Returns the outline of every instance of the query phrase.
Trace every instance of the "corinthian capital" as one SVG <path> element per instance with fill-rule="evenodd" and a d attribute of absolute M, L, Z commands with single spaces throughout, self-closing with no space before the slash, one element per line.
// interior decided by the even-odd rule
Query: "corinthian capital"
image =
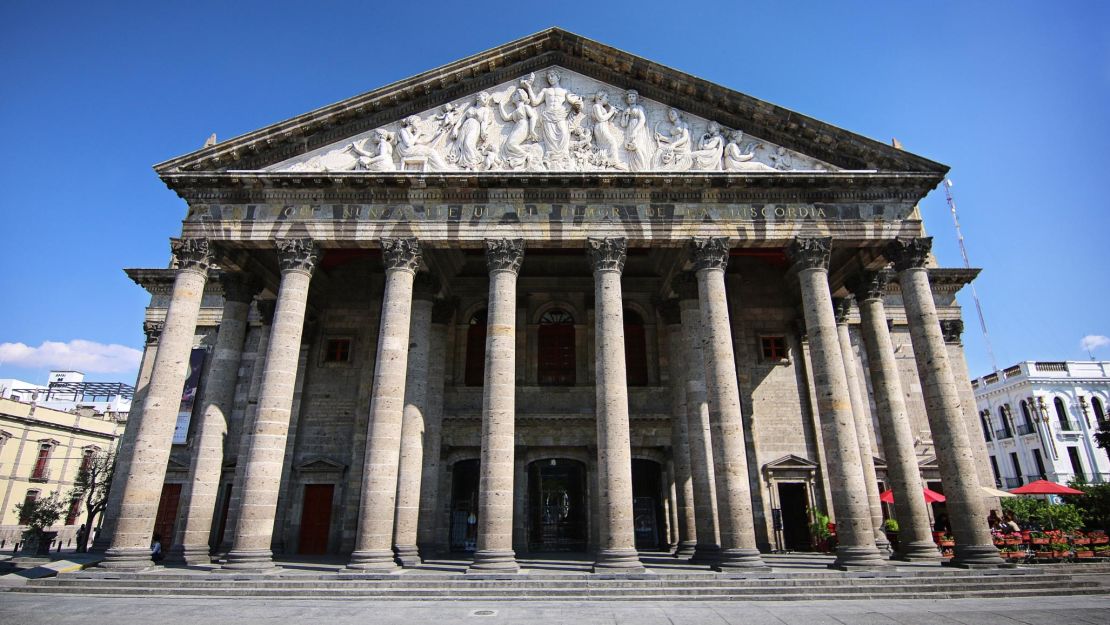
<path fill-rule="evenodd" d="M 587 238 L 586 246 L 593 271 L 612 271 L 621 272 L 625 263 L 627 246 L 627 240 L 623 238 L 610 238 Z"/>
<path fill-rule="evenodd" d="M 159 342 L 164 326 L 164 321 L 160 321 L 146 320 L 143 325 L 143 330 L 146 337 L 146 345 L 155 345 Z"/>
<path fill-rule="evenodd" d="M 849 296 L 844 298 L 834 298 L 833 303 L 834 315 L 836 324 L 838 325 L 847 324 L 852 305 L 852 300 Z"/>
<path fill-rule="evenodd" d="M 222 287 L 225 300 L 244 303 L 248 303 L 257 295 L 261 288 L 261 283 L 257 278 L 249 274 L 238 272 L 225 272 L 220 273 L 220 282 Z"/>
<path fill-rule="evenodd" d="M 960 343 L 962 334 L 964 330 L 964 325 L 962 320 L 958 319 L 944 320 L 939 321 L 942 334 L 945 342 L 955 344 Z"/>
<path fill-rule="evenodd" d="M 787 256 L 800 270 L 809 269 L 828 269 L 831 250 L 831 237 L 821 237 L 805 238 L 797 237 L 787 247 Z"/>
<path fill-rule="evenodd" d="M 422 247 L 416 238 L 408 237 L 406 238 L 385 238 L 381 239 L 383 262 L 387 270 L 398 269 L 415 273 L 422 258 Z"/>
<path fill-rule="evenodd" d="M 727 266 L 730 248 L 728 239 L 723 237 L 715 238 L 704 238 L 698 237 L 691 240 L 690 248 L 696 271 L 708 269 L 719 269 L 724 270 Z"/>
<path fill-rule="evenodd" d="M 518 274 L 524 255 L 524 239 L 485 239 L 487 267 L 490 273 L 501 271 L 509 271 Z"/>
<path fill-rule="evenodd" d="M 877 271 L 864 271 L 855 277 L 850 284 L 850 288 L 854 293 L 857 301 L 861 302 L 869 300 L 880 299 L 884 296 L 888 285 L 891 279 L 891 271 L 885 268 Z"/>
<path fill-rule="evenodd" d="M 300 271 L 312 274 L 318 261 L 319 249 L 316 243 L 310 238 L 293 238 L 291 239 L 277 239 L 275 243 L 277 247 L 281 271 Z"/>
<path fill-rule="evenodd" d="M 208 239 L 200 238 L 183 238 L 181 239 L 171 239 L 171 250 L 178 269 L 192 270 L 206 273 L 213 262 Z"/>
<path fill-rule="evenodd" d="M 894 264 L 895 270 L 899 272 L 907 269 L 924 267 L 931 250 L 932 237 L 919 237 L 915 238 L 899 238 L 889 244 L 886 251 L 886 255 Z"/>

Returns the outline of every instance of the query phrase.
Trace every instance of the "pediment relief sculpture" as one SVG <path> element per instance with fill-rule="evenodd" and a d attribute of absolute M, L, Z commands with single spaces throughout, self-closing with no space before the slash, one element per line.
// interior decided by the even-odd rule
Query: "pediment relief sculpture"
<path fill-rule="evenodd" d="M 645 172 L 730 171 L 734 172 L 835 171 L 833 166 L 722 125 L 642 97 L 634 90 L 622 90 L 559 67 L 551 67 L 542 73 L 542 80 L 535 73 L 370 131 L 269 167 L 270 171 L 311 172 L 365 171 L 370 172 L 578 172 Z"/>

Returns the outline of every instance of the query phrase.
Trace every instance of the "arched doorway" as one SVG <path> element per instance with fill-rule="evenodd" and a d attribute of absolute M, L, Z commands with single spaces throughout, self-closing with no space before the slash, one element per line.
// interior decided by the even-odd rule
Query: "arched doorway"
<path fill-rule="evenodd" d="M 478 492 L 480 472 L 480 461 L 476 459 L 457 461 L 452 468 L 451 514 L 450 518 L 449 547 L 451 551 L 476 551 L 478 503 Z"/>
<path fill-rule="evenodd" d="M 658 549 L 666 547 L 662 484 L 664 483 L 661 464 L 652 460 L 632 459 L 633 510 L 635 545 L 637 549 Z"/>
<path fill-rule="evenodd" d="M 569 313 L 561 309 L 552 309 L 542 314 L 538 331 L 538 384 L 542 386 L 573 386 L 576 382 L 576 363 L 574 319 Z"/>
<path fill-rule="evenodd" d="M 586 551 L 588 539 L 588 506 L 586 494 L 586 470 L 583 462 L 560 458 L 550 458 L 536 461 L 530 464 L 528 470 L 528 506 L 529 550 L 533 552 L 572 551 Z"/>

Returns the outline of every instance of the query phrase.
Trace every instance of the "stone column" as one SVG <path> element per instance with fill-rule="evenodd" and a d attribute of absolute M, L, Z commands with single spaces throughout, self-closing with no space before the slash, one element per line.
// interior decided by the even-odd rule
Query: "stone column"
<path fill-rule="evenodd" d="M 423 558 L 436 551 L 437 541 L 436 529 L 439 510 L 439 485 L 442 471 L 440 462 L 442 438 L 443 396 L 449 325 L 455 309 L 454 302 L 440 301 L 434 304 L 432 309 L 429 354 L 427 397 L 421 477 L 419 521 L 417 535 L 417 545 Z"/>
<path fill-rule="evenodd" d="M 629 419 L 626 374 L 622 289 L 620 280 L 626 256 L 627 241 L 622 238 L 588 238 L 587 247 L 595 281 L 596 339 L 596 408 L 598 456 L 598 482 L 600 498 L 600 546 L 593 568 L 594 572 L 640 572 L 644 570 L 635 548 Z"/>
<path fill-rule="evenodd" d="M 964 422 L 963 408 L 959 391 L 953 376 L 935 307 L 926 264 L 933 240 L 929 237 L 894 240 L 888 248 L 887 255 L 894 263 L 910 328 L 911 338 L 946 499 L 952 531 L 956 541 L 955 554 L 950 564 L 958 566 L 996 566 L 1004 563 L 993 544 L 990 531 L 985 522 L 986 512 L 973 451 Z"/>
<path fill-rule="evenodd" d="M 111 544 L 102 567 L 128 570 L 144 569 L 151 566 L 150 547 L 156 515 L 172 443 L 172 437 L 186 377 L 211 256 L 207 239 L 176 239 L 171 241 L 171 248 L 177 263 L 174 285 L 140 420 L 137 425 L 131 457 L 125 473 L 115 478 L 115 488 L 122 489 L 122 499 Z"/>
<path fill-rule="evenodd" d="M 232 549 L 228 554 L 224 568 L 235 570 L 273 569 L 271 544 L 290 419 L 310 282 L 318 257 L 318 248 L 311 238 L 296 239 L 280 239 L 276 241 L 281 270 L 281 277 L 272 327 L 263 370 L 257 414 L 250 430 L 247 454 L 238 458 L 237 463 L 245 463 Z"/>
<path fill-rule="evenodd" d="M 164 326 L 164 321 L 144 321 L 143 330 L 146 337 L 144 350 L 142 355 L 131 408 L 120 443 L 115 452 L 116 462 L 115 475 L 120 476 L 127 475 L 142 414 L 142 409 L 148 389 L 159 340 Z M 89 547 L 90 552 L 103 553 L 110 547 L 122 503 L 123 488 L 110 489 L 104 511 L 101 516 L 100 527 Z"/>
<path fill-rule="evenodd" d="M 940 560 L 940 553 L 932 539 L 926 502 L 921 495 L 923 488 L 908 411 L 906 407 L 898 367 L 889 332 L 883 299 L 892 272 L 885 271 L 865 272 L 853 285 L 860 313 L 863 342 L 866 349 L 888 476 L 895 495 L 894 510 L 899 526 L 899 548 L 893 559 L 908 561 Z"/>
<path fill-rule="evenodd" d="M 671 426 L 678 540 L 675 557 L 687 559 L 694 555 L 697 537 L 687 417 L 686 382 L 686 354 L 679 301 L 675 299 L 664 303 L 660 310 L 666 326 L 669 350 L 668 360 L 672 402 L 671 407 Z"/>
<path fill-rule="evenodd" d="M 892 550 L 883 528 L 883 520 L 870 434 L 871 420 L 865 405 L 868 401 L 859 381 L 859 367 L 851 341 L 848 319 L 852 303 L 850 298 L 835 298 L 833 302 L 837 330 L 854 420 L 864 482 L 875 538 L 876 547 L 884 554 L 889 554 Z"/>
<path fill-rule="evenodd" d="M 224 460 L 224 442 L 232 409 L 251 302 L 260 288 L 257 281 L 242 274 L 223 272 L 220 277 L 224 295 L 224 302 L 217 339 L 201 395 L 202 410 L 194 431 L 189 478 L 182 493 L 181 514 L 183 521 L 167 558 L 170 562 L 184 562 L 190 565 L 211 563 L 209 541 Z"/>
<path fill-rule="evenodd" d="M 694 238 L 691 245 L 697 281 L 702 322 L 702 352 L 705 362 L 707 399 L 709 407 L 720 533 L 720 557 L 714 569 L 766 568 L 756 545 L 745 441 L 724 274 L 728 262 L 730 245 L 727 238 Z"/>
<path fill-rule="evenodd" d="M 719 558 L 720 546 L 713 452 L 708 402 L 706 398 L 705 367 L 702 351 L 701 333 L 702 319 L 697 298 L 697 285 L 692 275 L 675 286 L 680 298 L 684 376 L 686 388 L 687 428 L 690 456 L 696 540 L 695 552 L 690 559 L 691 563 L 714 565 Z"/>
<path fill-rule="evenodd" d="M 413 285 L 422 257 L 421 246 L 416 238 L 381 239 L 383 263 L 385 267 L 385 281 L 375 363 L 363 469 L 363 478 L 355 547 L 348 564 L 349 569 L 391 572 L 397 569 L 393 550 L 394 522 L 409 349 L 410 314 L 413 306 Z"/>
<path fill-rule="evenodd" d="M 826 455 L 826 465 L 837 526 L 838 549 L 836 559 L 830 567 L 844 569 L 880 567 L 885 563 L 877 548 L 861 468 L 860 452 L 844 366 L 837 333 L 828 279 L 831 238 L 798 239 L 789 246 L 788 253 L 794 263 L 800 285 L 811 359 L 817 404 Z"/>
<path fill-rule="evenodd" d="M 483 397 L 477 549 L 468 572 L 517 572 L 518 567 L 512 545 L 514 496 L 515 426 L 517 276 L 524 256 L 524 241 L 520 239 L 486 239 L 486 258 L 490 276 Z"/>
<path fill-rule="evenodd" d="M 417 537 L 420 507 L 421 474 L 424 460 L 424 439 L 426 430 L 427 390 L 429 382 L 429 361 L 432 307 L 436 288 L 430 276 L 421 273 L 414 286 L 408 344 L 408 358 L 404 398 L 393 537 L 396 560 L 403 568 L 417 567 L 421 561 L 417 546 Z"/>

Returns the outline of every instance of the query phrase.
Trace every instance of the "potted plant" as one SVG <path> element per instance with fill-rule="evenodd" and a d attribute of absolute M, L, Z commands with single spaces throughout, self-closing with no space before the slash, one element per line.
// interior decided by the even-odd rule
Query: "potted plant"
<path fill-rule="evenodd" d="M 1065 542 L 1051 542 L 1049 546 L 1053 553 L 1053 557 L 1060 558 L 1066 557 L 1066 556 L 1070 550 L 1070 546 Z"/>
<path fill-rule="evenodd" d="M 1110 544 L 1110 536 L 1109 538 L 1103 530 L 1095 530 L 1088 533 L 1092 545 L 1105 545 Z"/>
<path fill-rule="evenodd" d="M 46 498 L 40 498 L 15 505 L 14 510 L 19 516 L 20 520 L 25 522 L 26 528 L 22 533 L 22 540 L 21 555 L 32 557 L 39 556 L 48 556 L 50 545 L 57 536 L 57 532 L 47 531 L 49 527 L 53 526 L 62 515 L 64 505 L 55 492 Z"/>
<path fill-rule="evenodd" d="M 813 544 L 818 551 L 825 552 L 832 551 L 830 538 L 832 534 L 829 528 L 829 517 L 818 510 L 813 512 L 814 518 L 810 525 L 810 529 L 813 540 Z"/>
<path fill-rule="evenodd" d="M 1078 558 L 1094 558 L 1095 552 L 1089 548 L 1083 547 L 1085 548 L 1077 549 L 1075 551 L 1075 556 Z"/>
<path fill-rule="evenodd" d="M 1092 540 L 1080 531 L 1076 530 L 1073 534 L 1072 543 L 1074 545 L 1089 545 Z"/>
<path fill-rule="evenodd" d="M 1030 533 L 1030 543 L 1034 545 L 1048 545 L 1050 541 L 1048 537 L 1042 532 L 1035 531 Z"/>
<path fill-rule="evenodd" d="M 949 549 L 954 547 L 956 543 L 954 537 L 951 535 L 946 533 L 941 535 L 939 539 L 938 544 L 942 549 L 947 548 Z"/>

